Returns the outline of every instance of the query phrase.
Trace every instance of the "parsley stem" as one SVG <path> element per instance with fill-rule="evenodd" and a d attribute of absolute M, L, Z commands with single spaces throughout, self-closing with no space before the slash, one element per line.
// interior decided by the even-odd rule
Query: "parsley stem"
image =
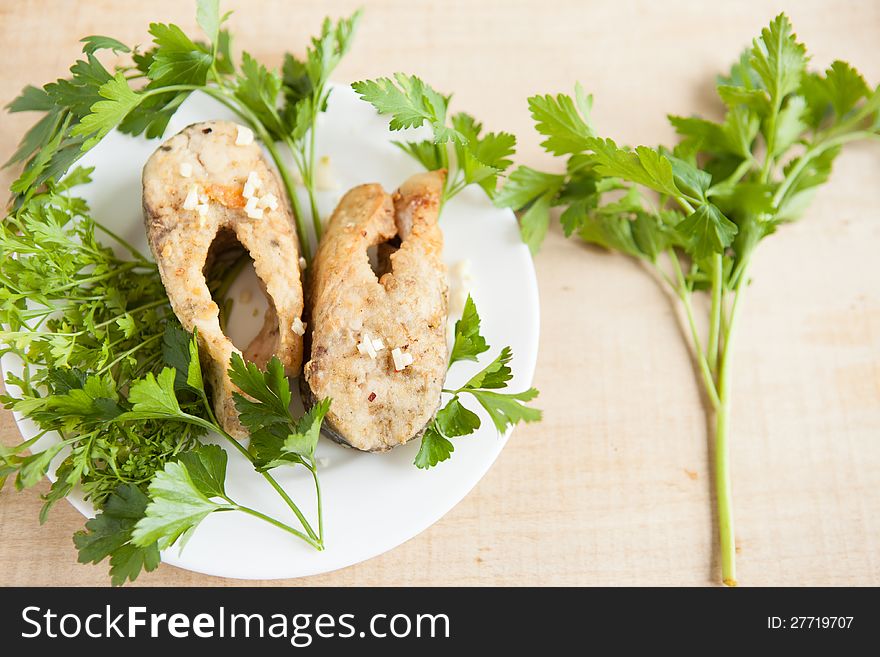
<path fill-rule="evenodd" d="M 311 246 L 308 233 L 306 232 L 304 222 L 304 214 L 297 194 L 295 185 L 290 176 L 289 172 L 281 159 L 280 155 L 274 143 L 267 135 L 263 142 L 272 157 L 281 176 L 283 184 L 294 212 L 296 228 L 299 241 L 300 250 L 306 261 L 311 261 Z"/>
<path fill-rule="evenodd" d="M 311 545 L 318 550 L 323 550 L 323 544 L 316 538 L 309 536 L 298 530 L 269 516 L 249 507 L 238 504 L 226 498 L 222 498 L 234 505 L 236 510 L 260 519 L 296 536 Z"/>
<path fill-rule="evenodd" d="M 103 232 L 113 239 L 131 253 L 134 257 L 143 262 L 155 267 L 155 263 L 149 260 L 137 249 L 127 241 L 117 234 L 99 222 L 94 220 L 91 222 Z"/>
<path fill-rule="evenodd" d="M 729 429 L 732 340 L 735 321 L 743 284 L 747 279 L 746 275 L 748 264 L 746 260 L 734 290 L 735 295 L 728 319 L 719 369 L 719 377 L 718 392 L 720 403 L 716 410 L 715 451 L 715 473 L 719 528 L 719 534 L 723 582 L 729 586 L 736 586 L 735 539 L 731 479 L 729 457 Z"/>
<path fill-rule="evenodd" d="M 715 476 L 722 574 L 722 581 L 729 586 L 736 586 L 735 540 L 731 482 L 729 462 L 729 445 L 728 438 L 730 401 L 726 385 L 722 383 L 720 396 L 722 401 L 716 412 L 715 443 Z M 722 371 L 727 371 L 726 358 L 723 358 Z"/>
<path fill-rule="evenodd" d="M 202 394 L 203 403 L 210 420 L 206 420 L 197 416 L 185 414 L 185 420 L 203 427 L 210 431 L 218 433 L 236 448 L 249 462 L 254 463 L 253 457 L 243 445 L 221 427 L 209 403 L 206 395 Z M 305 517 L 298 507 L 270 473 L 264 471 L 260 473 L 285 502 L 296 516 L 310 537 L 316 540 L 320 540 Z M 319 504 L 319 519 L 320 517 L 320 502 Z"/>
<path fill-rule="evenodd" d="M 762 182 L 766 183 L 769 179 L 774 159 L 774 155 L 777 129 L 776 128 L 777 117 L 780 109 L 780 101 L 778 100 L 772 103 L 770 115 L 767 120 L 767 130 L 765 139 L 766 145 L 766 152 L 760 176 Z"/>
<path fill-rule="evenodd" d="M 315 232 L 316 243 L 320 241 L 323 229 L 316 201 L 314 183 L 314 162 L 313 157 L 310 161 L 306 146 L 297 144 L 288 134 L 283 140 L 289 150 L 302 179 L 303 184 L 307 191 L 309 198 L 314 234 Z M 310 133 L 314 133 L 314 119 L 311 128 Z M 303 228 L 303 235 L 307 235 L 306 231 Z"/>
<path fill-rule="evenodd" d="M 754 158 L 749 155 L 749 157 L 745 158 L 730 176 L 717 185 L 713 185 L 714 188 L 723 187 L 732 187 L 739 183 L 744 176 L 748 173 L 755 164 Z"/>
<path fill-rule="evenodd" d="M 127 310 L 117 315 L 110 319 L 100 323 L 95 324 L 93 328 L 100 328 L 115 323 L 120 318 L 126 315 L 130 315 L 157 307 L 168 305 L 168 299 L 159 299 L 130 310 Z M 87 331 L 79 331 L 77 334 L 85 333 Z"/>
<path fill-rule="evenodd" d="M 718 408 L 720 402 L 713 377 L 704 354 L 699 334 L 697 329 L 690 297 L 690 293 L 683 275 L 677 253 L 671 248 L 668 253 L 672 262 L 678 284 L 676 291 L 684 305 L 695 351 L 694 356 L 701 374 L 705 390 L 714 408 Z"/>
<path fill-rule="evenodd" d="M 303 514 L 287 493 L 274 478 L 269 472 L 261 472 L 261 474 L 283 499 L 300 521 L 303 527 L 309 535 L 317 541 L 321 540 Z M 318 512 L 319 518 L 321 518 L 320 503 Z"/>
<path fill-rule="evenodd" d="M 133 269 L 141 265 L 135 262 L 130 262 L 116 268 L 112 271 L 105 274 L 76 279 L 70 283 L 53 289 L 53 294 L 74 288 L 83 284 L 98 282 L 117 276 L 119 273 Z"/>
<path fill-rule="evenodd" d="M 709 368 L 712 372 L 716 372 L 718 356 L 721 318 L 723 299 L 723 273 L 722 254 L 717 253 L 712 257 L 711 274 L 711 282 L 712 286 L 710 320 L 707 348 L 707 359 Z"/>
<path fill-rule="evenodd" d="M 317 466 L 314 458 L 312 458 L 311 463 L 308 467 L 312 475 L 314 481 L 316 492 L 317 511 L 318 519 L 318 534 L 319 540 L 323 545 L 324 533 L 322 507 L 322 499 L 321 488 L 317 472 Z"/>
<path fill-rule="evenodd" d="M 681 196 L 674 196 L 675 199 L 688 214 L 692 214 L 694 212 L 694 208 L 688 200 Z"/>
<path fill-rule="evenodd" d="M 308 193 L 316 242 L 319 242 L 322 235 L 323 229 L 319 212 L 317 206 L 316 198 L 315 179 L 316 138 L 317 116 L 319 104 L 313 103 L 311 121 L 309 132 L 308 171 L 307 185 L 306 186 Z"/>
<path fill-rule="evenodd" d="M 789 189 L 810 161 L 828 149 L 853 141 L 865 139 L 874 139 L 878 138 L 876 134 L 868 131 L 858 131 L 856 132 L 846 133 L 820 141 L 810 146 L 794 164 L 777 189 L 772 200 L 773 206 L 778 210 L 786 196 Z"/>
<path fill-rule="evenodd" d="M 163 333 L 157 333 L 144 341 L 121 354 L 112 361 L 98 370 L 97 370 L 96 374 L 102 374 L 108 371 L 124 359 L 132 355 L 144 347 L 163 338 Z"/>

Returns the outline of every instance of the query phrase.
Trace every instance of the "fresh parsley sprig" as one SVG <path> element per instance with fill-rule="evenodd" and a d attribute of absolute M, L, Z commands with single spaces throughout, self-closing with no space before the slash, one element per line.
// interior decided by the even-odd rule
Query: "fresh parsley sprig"
<path fill-rule="evenodd" d="M 519 422 L 533 422 L 541 420 L 542 412 L 525 404 L 539 395 L 537 389 L 531 388 L 519 393 L 501 392 L 513 376 L 509 364 L 513 356 L 510 347 L 504 347 L 496 358 L 488 365 L 457 389 L 443 389 L 444 394 L 452 395 L 425 431 L 414 464 L 419 468 L 428 469 L 449 458 L 455 449 L 450 439 L 471 434 L 481 427 L 480 417 L 461 403 L 461 395 L 469 395 L 486 411 L 500 435 Z M 461 318 L 456 322 L 454 344 L 450 358 L 449 367 L 460 361 L 477 361 L 479 355 L 491 349 L 480 332 L 480 318 L 473 300 L 469 294 Z"/>
<path fill-rule="evenodd" d="M 173 351 L 181 362 L 176 366 L 163 368 L 156 376 L 152 372 L 131 384 L 128 396 L 131 409 L 115 416 L 114 421 L 157 419 L 184 422 L 217 433 L 254 465 L 261 475 L 283 499 L 303 526 L 304 533 L 285 525 L 286 530 L 298 536 L 319 550 L 323 548 L 323 535 L 321 531 L 316 532 L 295 503 L 275 480 L 264 463 L 257 461 L 251 452 L 225 431 L 215 417 L 202 379 L 196 336 L 191 337 L 181 330 L 171 328 L 171 341 L 186 341 L 186 351 L 180 346 Z M 275 356 L 270 360 L 264 373 L 252 364 L 245 364 L 238 354 L 233 354 L 229 370 L 230 377 L 251 399 L 239 394 L 234 398 L 241 415 L 241 421 L 249 431 L 253 431 L 258 437 L 270 427 L 287 442 L 294 443 L 299 439 L 303 422 L 295 419 L 283 405 L 291 400 L 289 384 L 280 361 Z M 190 391 L 199 397 L 207 419 L 182 410 L 178 400 L 178 393 L 181 389 Z M 314 478 L 319 500 L 318 508 L 319 526 L 322 515 L 313 444 L 307 466 Z M 323 416 L 312 415 L 308 420 L 308 431 L 313 434 L 316 443 Z"/>
<path fill-rule="evenodd" d="M 282 498 L 300 522 L 301 530 L 232 499 L 225 490 L 227 453 L 217 445 L 197 445 L 175 455 L 150 477 L 145 496 L 141 488 L 124 483 L 111 493 L 101 513 L 74 537 L 82 562 L 97 562 L 109 556 L 114 585 L 136 578 L 142 567 L 149 571 L 158 564 L 158 551 L 177 544 L 181 550 L 202 520 L 214 512 L 237 511 L 251 515 L 297 537 L 320 551 L 324 545 L 321 497 L 314 450 L 329 400 L 302 418 L 294 418 L 287 407 L 292 395 L 280 361 L 274 357 L 264 371 L 234 355 L 230 365 L 230 375 L 246 394 L 235 396 L 243 422 L 260 448 L 247 449 L 225 431 L 214 416 L 202 376 L 197 339 L 173 324 L 165 333 L 167 365 L 156 374 L 150 372 L 131 383 L 126 397 L 112 385 L 92 384 L 93 393 L 79 398 L 79 413 L 99 417 L 102 423 L 125 427 L 145 420 L 197 427 L 200 431 L 217 433 L 245 457 Z M 315 479 L 319 530 L 315 531 L 299 508 L 268 470 L 283 465 L 304 464 Z M 280 441 L 269 463 L 259 458 L 275 445 L 266 443 L 267 431 Z"/>
<path fill-rule="evenodd" d="M 192 447 L 201 432 L 197 427 L 149 420 L 120 425 L 106 423 L 104 413 L 112 411 L 118 399 L 117 390 L 126 389 L 131 382 L 165 365 L 165 326 L 176 322 L 155 266 L 126 242 L 93 220 L 85 202 L 71 195 L 72 188 L 89 181 L 89 170 L 76 169 L 60 182 L 48 181 L 45 190 L 34 194 L 0 224 L 0 336 L 3 352 L 15 355 L 23 363 L 21 376 L 8 372 L 3 405 L 35 419 L 43 433 L 58 432 L 62 441 L 46 450 L 25 456 L 31 442 L 0 450 L 0 480 L 13 474 L 17 488 L 29 488 L 41 479 L 55 456 L 67 445 L 71 452 L 62 460 L 40 516 L 44 522 L 52 505 L 77 485 L 99 508 L 122 483 L 145 487 L 154 472 L 179 453 Z M 108 237 L 120 253 L 128 252 L 131 258 L 123 258 L 98 240 L 100 232 Z"/>
<path fill-rule="evenodd" d="M 536 96 L 529 99 L 529 107 L 547 152 L 568 158 L 565 174 L 543 173 L 523 166 L 514 171 L 496 198 L 496 204 L 520 211 L 522 237 L 536 251 L 548 230 L 551 208 L 562 206 L 560 221 L 565 234 L 641 260 L 666 282 L 683 305 L 692 339 L 693 353 L 715 422 L 717 496 L 723 582 L 736 584 L 734 535 L 729 456 L 731 349 L 738 310 L 754 249 L 761 240 L 803 213 L 816 190 L 830 175 L 832 164 L 844 144 L 858 140 L 880 138 L 880 88 L 870 88 L 859 73 L 848 64 L 836 60 L 823 74 L 808 72 L 806 48 L 798 42 L 787 17 L 781 13 L 765 28 L 716 86 L 727 113 L 719 123 L 698 117 L 668 117 L 682 140 L 673 148 L 639 146 L 633 150 L 598 136 L 590 115 L 592 100 L 578 84 L 574 95 Z M 702 291 L 710 295 L 708 329 L 703 336 L 697 327 L 693 297 Z"/>
<path fill-rule="evenodd" d="M 427 125 L 432 131 L 432 139 L 417 141 L 393 141 L 395 145 L 414 158 L 428 170 L 446 169 L 448 173 L 443 192 L 443 202 L 448 201 L 468 185 L 477 183 L 491 198 L 495 193 L 498 179 L 512 164 L 511 156 L 515 153 L 516 139 L 512 134 L 504 132 L 483 133 L 483 125 L 466 113 L 447 114 L 451 97 L 440 93 L 416 76 L 397 73 L 394 77 L 360 81 L 352 84 L 352 88 L 381 114 L 391 116 L 389 127 L 394 131 Z"/>

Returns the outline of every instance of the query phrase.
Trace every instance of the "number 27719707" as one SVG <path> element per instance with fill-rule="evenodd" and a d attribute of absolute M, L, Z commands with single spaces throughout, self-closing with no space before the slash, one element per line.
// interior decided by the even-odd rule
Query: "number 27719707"
<path fill-rule="evenodd" d="M 852 625 L 854 616 L 795 616 L 787 617 L 769 616 L 767 619 L 767 629 L 849 629 Z"/>

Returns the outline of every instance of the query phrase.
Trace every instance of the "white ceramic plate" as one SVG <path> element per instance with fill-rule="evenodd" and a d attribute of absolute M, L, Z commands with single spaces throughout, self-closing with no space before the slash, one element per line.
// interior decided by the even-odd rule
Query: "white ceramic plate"
<path fill-rule="evenodd" d="M 175 546 L 163 552 L 162 561 L 189 570 L 218 576 L 253 579 L 298 577 L 322 573 L 351 565 L 386 552 L 417 535 L 442 517 L 474 487 L 498 456 L 508 437 L 499 437 L 487 415 L 475 404 L 465 402 L 480 413 L 484 425 L 472 436 L 456 439 L 453 458 L 426 472 L 411 465 L 418 448 L 418 440 L 384 454 L 361 453 L 322 439 L 318 449 L 324 508 L 326 550 L 319 553 L 298 539 L 252 517 L 234 513 L 214 514 L 202 523 L 181 553 Z M 510 345 L 514 351 L 512 391 L 530 387 L 537 355 L 539 316 L 537 285 L 530 253 L 521 242 L 513 213 L 494 208 L 482 191 L 468 188 L 445 207 L 441 218 L 447 265 L 469 258 L 473 277 L 473 295 L 482 318 L 483 332 L 492 348 L 479 363 L 456 363 L 449 375 L 451 385 L 464 381 L 497 354 L 502 346 Z M 391 191 L 420 166 L 391 144 L 386 121 L 347 87 L 337 86 L 331 95 L 328 112 L 321 117 L 318 134 L 318 153 L 329 156 L 337 189 L 321 192 L 319 203 L 322 216 L 329 216 L 344 191 L 360 183 L 378 182 Z M 159 142 L 113 133 L 82 159 L 82 166 L 95 166 L 94 183 L 78 190 L 89 202 L 95 216 L 148 254 L 141 212 L 141 168 Z M 229 449 L 227 488 L 233 500 L 297 523 L 278 496 L 237 451 Z M 245 275 L 230 292 L 236 300 L 229 334 L 239 344 L 255 334 L 262 322 L 262 294 L 240 294 L 248 285 L 256 289 L 254 277 Z M 229 110 L 207 97 L 196 93 L 175 114 L 165 134 L 171 135 L 195 121 L 234 118 Z M 314 489 L 305 469 L 277 468 L 274 475 L 311 520 L 315 517 Z M 93 506 L 77 495 L 69 496 L 70 503 L 86 516 L 94 515 Z M 26 418 L 15 417 L 25 439 L 36 435 L 36 426 Z M 12 357 L 2 361 L 3 369 L 21 369 Z M 43 449 L 54 437 L 46 436 L 36 448 Z"/>

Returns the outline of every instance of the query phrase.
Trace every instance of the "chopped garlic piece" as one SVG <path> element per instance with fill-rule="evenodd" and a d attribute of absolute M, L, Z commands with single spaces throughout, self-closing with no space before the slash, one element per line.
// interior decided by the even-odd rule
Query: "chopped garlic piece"
<path fill-rule="evenodd" d="M 458 277 L 463 280 L 467 280 L 471 278 L 471 261 L 467 258 L 462 260 L 458 261 L 450 268 L 453 275 Z"/>
<path fill-rule="evenodd" d="M 241 125 L 237 125 L 237 131 L 235 145 L 243 146 L 252 144 L 254 140 L 254 133 L 250 128 Z"/>
<path fill-rule="evenodd" d="M 361 342 L 356 346 L 359 352 L 364 355 L 368 355 L 371 359 L 375 359 L 377 354 L 376 350 L 373 345 L 373 341 L 368 333 L 364 332 L 361 338 Z"/>
<path fill-rule="evenodd" d="M 267 208 L 271 210 L 275 210 L 278 206 L 278 201 L 274 194 L 268 193 L 259 199 L 259 207 Z"/>
<path fill-rule="evenodd" d="M 299 261 L 299 268 L 304 271 L 307 267 L 307 262 L 305 258 L 300 256 Z"/>
<path fill-rule="evenodd" d="M 315 184 L 318 191 L 331 191 L 338 188 L 338 184 L 334 176 L 330 161 L 330 157 L 325 155 L 320 158 L 317 164 L 315 174 Z"/>
<path fill-rule="evenodd" d="M 463 310 L 473 286 L 473 282 L 471 274 L 471 262 L 468 258 L 453 263 L 449 268 L 448 282 L 449 284 L 449 306 L 448 311 L 450 320 L 458 318 Z"/>
<path fill-rule="evenodd" d="M 413 363 L 413 356 L 409 353 L 403 352 L 398 348 L 392 349 L 392 355 L 395 371 L 401 371 Z"/>
<path fill-rule="evenodd" d="M 205 203 L 200 203 L 196 208 L 200 217 L 205 217 L 209 210 L 209 205 Z"/>
<path fill-rule="evenodd" d="M 381 338 L 377 338 L 377 339 L 372 340 L 372 345 L 374 349 L 374 350 L 378 352 L 383 350 L 385 347 L 384 343 Z"/>
<path fill-rule="evenodd" d="M 244 207 L 245 212 L 249 213 L 257 209 L 259 200 L 257 197 L 249 197 Z"/>
<path fill-rule="evenodd" d="M 262 219 L 265 211 L 261 208 L 256 208 L 249 211 L 246 209 L 246 214 L 248 218 L 255 219 Z"/>
<path fill-rule="evenodd" d="M 199 198 L 198 199 L 199 194 L 198 189 L 196 185 L 192 185 L 189 190 L 183 204 L 183 209 L 188 210 L 192 210 L 197 207 Z"/>
<path fill-rule="evenodd" d="M 249 199 L 255 197 L 257 188 L 258 189 L 262 186 L 262 182 L 256 172 L 250 171 L 244 184 L 242 194 L 244 198 Z"/>
<path fill-rule="evenodd" d="M 305 331 L 305 325 L 298 316 L 297 318 L 294 318 L 291 328 L 294 333 L 300 336 L 304 335 Z"/>
<path fill-rule="evenodd" d="M 182 177 L 187 178 L 191 177 L 193 170 L 192 164 L 187 162 L 182 162 L 179 167 L 179 172 Z"/>

